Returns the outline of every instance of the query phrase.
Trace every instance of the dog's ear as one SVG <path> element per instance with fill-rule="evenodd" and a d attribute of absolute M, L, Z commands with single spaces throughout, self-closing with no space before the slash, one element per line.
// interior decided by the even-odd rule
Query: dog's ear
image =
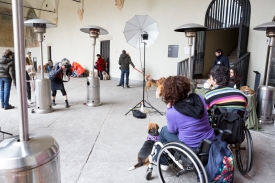
<path fill-rule="evenodd" d="M 159 128 L 159 127 L 157 123 L 156 126 L 158 130 Z"/>

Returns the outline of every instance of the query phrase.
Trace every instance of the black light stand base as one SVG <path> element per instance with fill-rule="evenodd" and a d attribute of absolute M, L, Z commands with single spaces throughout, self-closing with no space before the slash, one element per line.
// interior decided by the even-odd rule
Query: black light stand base
<path fill-rule="evenodd" d="M 141 104 L 142 105 L 144 106 L 142 107 L 151 108 L 153 109 L 161 115 L 163 115 L 159 110 L 154 107 L 148 102 L 145 100 L 141 100 L 141 101 L 128 111 L 125 115 L 126 115 L 130 112 L 136 108 L 141 108 Z M 146 106 L 147 103 L 149 106 Z"/>

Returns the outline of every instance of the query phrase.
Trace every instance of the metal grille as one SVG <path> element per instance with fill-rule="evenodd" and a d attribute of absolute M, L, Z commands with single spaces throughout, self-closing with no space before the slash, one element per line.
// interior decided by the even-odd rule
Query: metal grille
<path fill-rule="evenodd" d="M 205 20 L 205 26 L 209 29 L 216 29 L 233 28 L 237 28 L 242 24 L 249 26 L 250 24 L 250 4 L 249 0 L 213 0 L 210 4 L 207 10 Z"/>
<path fill-rule="evenodd" d="M 246 86 L 247 82 L 248 68 L 249 66 L 250 52 L 248 52 L 245 54 L 234 63 L 234 67 L 236 67 L 239 72 L 243 77 L 242 82 L 241 80 L 241 85 L 244 86 Z"/>

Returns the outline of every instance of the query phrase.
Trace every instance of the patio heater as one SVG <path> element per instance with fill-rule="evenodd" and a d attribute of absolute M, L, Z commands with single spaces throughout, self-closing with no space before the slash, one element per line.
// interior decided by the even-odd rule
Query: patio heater
<path fill-rule="evenodd" d="M 81 28 L 80 30 L 85 33 L 88 33 L 91 38 L 92 38 L 93 52 L 93 62 L 92 69 L 93 73 L 87 79 L 87 100 L 86 105 L 95 107 L 101 105 L 100 100 L 100 82 L 99 78 L 94 76 L 95 55 L 95 51 L 96 39 L 97 39 L 99 35 L 104 35 L 108 34 L 108 31 L 98 26 L 91 25 Z"/>
<path fill-rule="evenodd" d="M 189 52 L 188 70 L 188 76 L 190 80 L 193 84 L 196 84 L 193 81 L 193 70 L 194 72 L 193 66 L 194 64 L 191 59 L 192 50 L 193 42 L 193 38 L 197 36 L 196 35 L 197 31 L 203 31 L 207 29 L 208 28 L 199 24 L 191 23 L 187 23 L 189 24 L 185 24 L 179 27 L 174 30 L 176 32 L 185 32 L 185 36 L 188 38 Z M 195 85 L 193 85 L 193 90 L 195 86 Z"/>
<path fill-rule="evenodd" d="M 47 183 L 61 183 L 60 174 L 60 169 L 59 146 L 53 137 L 46 135 L 41 135 L 29 134 L 27 101 L 26 96 L 26 80 L 25 57 L 24 27 L 23 20 L 23 0 L 12 0 L 13 26 L 14 43 L 16 75 L 16 79 L 19 119 L 19 136 L 13 136 L 0 142 L 0 183 L 36 183 L 40 182 Z"/>
<path fill-rule="evenodd" d="M 50 80 L 46 78 L 44 78 L 43 61 L 43 49 L 42 45 L 43 39 L 43 34 L 46 33 L 46 28 L 52 28 L 57 26 L 53 23 L 49 21 L 40 19 L 31 19 L 24 22 L 24 23 L 26 27 L 33 27 L 33 31 L 38 34 L 38 40 L 40 43 L 41 66 L 41 78 L 35 80 L 35 89 L 36 87 L 35 94 L 35 112 L 38 113 L 49 113 L 53 111 L 51 100 L 51 91 Z"/>
<path fill-rule="evenodd" d="M 268 86 L 269 77 L 270 73 L 271 62 L 273 49 L 275 45 L 275 39 L 274 41 L 275 33 L 275 22 L 270 22 L 259 25 L 253 29 L 255 30 L 266 31 L 266 35 L 269 39 L 269 46 L 268 44 L 269 51 L 269 55 L 267 68 L 266 75 L 266 80 L 265 85 L 259 86 L 257 90 L 257 114 L 259 119 L 259 123 L 273 123 L 273 113 L 275 98 L 275 89 L 274 87 Z"/>

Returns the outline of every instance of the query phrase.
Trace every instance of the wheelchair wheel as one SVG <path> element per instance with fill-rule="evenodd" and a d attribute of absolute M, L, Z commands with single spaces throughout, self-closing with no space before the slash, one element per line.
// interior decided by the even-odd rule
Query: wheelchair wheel
<path fill-rule="evenodd" d="M 173 182 L 179 182 L 177 183 L 186 182 L 196 182 L 206 183 L 208 182 L 207 175 L 203 166 L 200 160 L 197 156 L 190 148 L 185 145 L 178 143 L 172 142 L 174 143 L 169 143 L 166 145 L 160 150 L 157 162 L 158 175 L 162 183 Z M 163 171 L 162 166 L 163 165 L 168 165 L 168 169 Z"/>
<path fill-rule="evenodd" d="M 240 144 L 236 145 L 238 146 L 236 149 L 236 157 L 237 165 L 239 170 L 242 175 L 246 175 L 251 169 L 253 160 L 253 143 L 251 135 L 248 129 L 246 127 L 245 129 L 245 137 L 244 141 Z"/>

